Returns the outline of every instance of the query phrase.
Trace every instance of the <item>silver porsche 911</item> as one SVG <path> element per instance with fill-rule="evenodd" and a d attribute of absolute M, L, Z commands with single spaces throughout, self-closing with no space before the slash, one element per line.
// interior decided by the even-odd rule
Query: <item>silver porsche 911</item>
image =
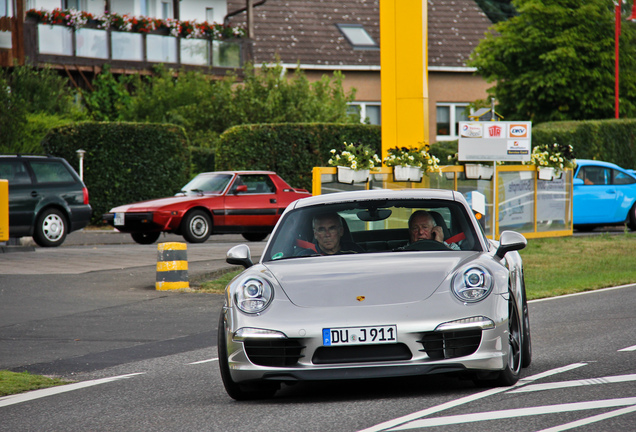
<path fill-rule="evenodd" d="M 408 190 L 373 190 L 328 194 L 297 200 L 288 207 L 276 226 L 259 262 L 253 263 L 247 245 L 234 246 L 227 254 L 227 263 L 243 265 L 247 269 L 228 284 L 218 329 L 218 346 L 220 370 L 227 393 L 236 400 L 270 397 L 285 383 L 308 380 L 360 379 L 458 372 L 486 385 L 511 385 L 519 380 L 521 369 L 531 363 L 531 339 L 521 257 L 517 251 L 525 247 L 527 241 L 519 232 L 502 232 L 498 243 L 487 238 L 467 201 L 461 193 L 446 190 L 412 189 Z"/>

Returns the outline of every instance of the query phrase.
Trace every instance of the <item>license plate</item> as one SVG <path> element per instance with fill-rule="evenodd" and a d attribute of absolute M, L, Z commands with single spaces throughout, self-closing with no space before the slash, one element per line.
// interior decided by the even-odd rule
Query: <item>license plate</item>
<path fill-rule="evenodd" d="M 114 220 L 114 225 L 117 226 L 121 226 L 125 225 L 125 213 L 115 213 Z"/>
<path fill-rule="evenodd" d="M 387 325 L 383 326 L 350 327 L 344 328 L 323 328 L 323 346 L 361 345 L 370 344 L 385 344 L 397 342 L 397 329 L 395 325 Z"/>

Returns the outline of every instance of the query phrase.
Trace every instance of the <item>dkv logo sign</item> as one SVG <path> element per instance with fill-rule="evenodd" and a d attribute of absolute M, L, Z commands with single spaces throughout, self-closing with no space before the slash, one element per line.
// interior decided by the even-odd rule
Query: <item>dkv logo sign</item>
<path fill-rule="evenodd" d="M 514 138 L 527 138 L 528 134 L 528 130 L 527 126 L 522 124 L 520 125 L 516 125 L 512 124 L 511 126 L 510 124 L 510 136 Z"/>

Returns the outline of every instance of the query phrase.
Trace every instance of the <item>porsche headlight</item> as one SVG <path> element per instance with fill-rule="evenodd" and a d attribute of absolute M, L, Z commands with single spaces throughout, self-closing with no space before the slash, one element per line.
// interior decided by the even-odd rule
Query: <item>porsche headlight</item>
<path fill-rule="evenodd" d="M 246 313 L 252 314 L 259 313 L 266 309 L 273 297 L 273 291 L 269 282 L 263 278 L 257 277 L 249 277 L 244 279 L 239 283 L 235 292 L 235 303 L 240 310 Z"/>
<path fill-rule="evenodd" d="M 472 303 L 478 302 L 486 298 L 492 290 L 493 286 L 493 278 L 490 272 L 486 269 L 480 266 L 471 266 L 460 271 L 453 277 L 452 288 L 453 293 L 460 301 Z"/>

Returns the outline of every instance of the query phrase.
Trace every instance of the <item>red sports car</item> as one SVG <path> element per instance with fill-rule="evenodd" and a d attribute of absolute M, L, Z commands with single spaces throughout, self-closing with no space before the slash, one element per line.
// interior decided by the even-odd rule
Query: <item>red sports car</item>
<path fill-rule="evenodd" d="M 146 201 L 115 207 L 102 216 L 104 221 L 122 232 L 128 232 L 138 244 L 153 244 L 163 231 L 182 235 L 189 243 L 201 243 L 206 241 L 211 234 L 242 234 L 247 241 L 261 241 L 271 232 L 286 207 L 295 200 L 311 196 L 307 190 L 293 188 L 274 172 L 264 171 L 225 171 L 204 173 L 198 175 L 173 197 Z"/>

